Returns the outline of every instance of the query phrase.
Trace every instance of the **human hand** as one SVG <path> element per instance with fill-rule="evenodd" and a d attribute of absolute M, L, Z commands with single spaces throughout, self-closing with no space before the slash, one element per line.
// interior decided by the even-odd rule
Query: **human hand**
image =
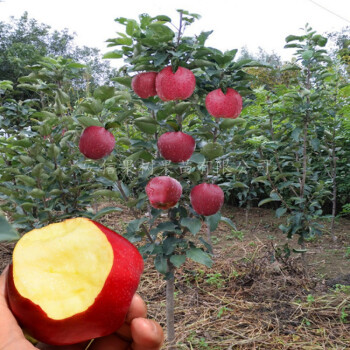
<path fill-rule="evenodd" d="M 147 311 L 146 305 L 140 296 L 136 294 L 133 299 L 124 324 L 115 334 L 95 339 L 88 350 L 160 350 L 164 339 L 163 331 L 160 325 L 152 320 L 146 319 Z M 22 330 L 8 307 L 5 295 L 5 287 L 8 270 L 8 266 L 0 276 L 0 350 L 37 350 L 38 348 L 44 350 L 85 350 L 90 341 L 82 343 L 66 346 L 53 346 L 40 343 L 35 347 L 25 338 Z"/>

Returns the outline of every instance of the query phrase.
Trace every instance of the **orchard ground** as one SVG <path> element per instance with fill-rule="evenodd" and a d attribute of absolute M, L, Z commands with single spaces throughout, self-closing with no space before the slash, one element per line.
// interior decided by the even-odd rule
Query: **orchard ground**
<path fill-rule="evenodd" d="M 340 219 L 337 223 L 336 229 L 337 243 L 333 242 L 327 231 L 328 222 L 326 222 L 323 236 L 307 244 L 307 274 L 303 268 L 300 257 L 296 253 L 288 260 L 278 255 L 280 249 L 286 241 L 278 228 L 283 219 L 276 219 L 272 210 L 252 208 L 248 213 L 242 208 L 225 207 L 222 214 L 232 219 L 238 227 L 236 231 L 221 223 L 217 231 L 213 232 L 214 264 L 210 269 L 189 261 L 176 272 L 175 291 L 175 318 L 178 349 L 212 350 L 225 349 L 350 349 L 350 220 Z M 165 281 L 154 269 L 153 264 L 150 260 L 146 265 L 139 289 L 139 293 L 147 302 L 150 316 L 165 326 Z M 106 215 L 100 222 L 121 233 L 125 232 L 127 223 L 134 218 L 125 206 L 122 213 Z M 13 244 L 4 244 L 0 245 L 0 271 L 11 261 Z M 292 242 L 291 246 L 298 246 Z"/>

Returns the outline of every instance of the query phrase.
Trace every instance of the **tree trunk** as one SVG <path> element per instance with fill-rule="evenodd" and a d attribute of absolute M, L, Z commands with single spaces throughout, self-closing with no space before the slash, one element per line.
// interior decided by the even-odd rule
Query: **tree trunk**
<path fill-rule="evenodd" d="M 167 332 L 168 350 L 176 350 L 175 337 L 174 304 L 174 293 L 175 289 L 174 278 L 174 267 L 168 259 L 168 272 L 171 276 L 167 279 L 166 284 L 166 316 Z"/>
<path fill-rule="evenodd" d="M 209 223 L 207 223 L 207 240 L 209 244 L 211 246 L 213 257 L 214 255 L 214 249 L 212 241 L 211 232 Z"/>
<path fill-rule="evenodd" d="M 332 212 L 331 227 L 330 229 L 333 242 L 336 242 L 337 238 L 334 231 L 335 227 L 335 222 L 337 203 L 337 184 L 336 180 L 337 170 L 337 161 L 335 148 L 336 148 L 335 140 L 336 134 L 336 127 L 335 124 L 333 128 L 332 143 L 332 175 L 331 173 L 332 179 Z"/>

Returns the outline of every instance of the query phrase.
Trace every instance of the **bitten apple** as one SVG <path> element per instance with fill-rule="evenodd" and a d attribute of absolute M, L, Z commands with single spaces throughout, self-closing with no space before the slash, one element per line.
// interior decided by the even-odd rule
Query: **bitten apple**
<path fill-rule="evenodd" d="M 80 138 L 79 145 L 79 151 L 83 154 L 88 158 L 93 159 L 100 159 L 108 155 L 113 151 L 115 144 L 115 138 L 113 134 L 104 128 L 99 126 L 88 126 L 83 132 Z"/>
<path fill-rule="evenodd" d="M 227 88 L 226 95 L 221 89 L 217 89 L 212 91 L 206 96 L 205 103 L 206 108 L 210 115 L 214 116 L 216 118 L 233 118 L 233 119 L 238 117 L 242 110 L 242 98 L 240 94 L 235 90 L 231 88 Z"/>
<path fill-rule="evenodd" d="M 72 344 L 113 333 L 123 324 L 133 296 L 137 288 L 143 269 L 143 260 L 137 249 L 126 239 L 104 226 L 86 218 L 75 218 L 30 231 L 19 240 L 14 250 L 13 261 L 9 271 L 7 283 L 7 293 L 10 308 L 19 322 L 34 338 L 45 343 L 56 345 Z"/>
<path fill-rule="evenodd" d="M 144 99 L 157 95 L 155 84 L 155 80 L 157 75 L 157 72 L 143 72 L 145 73 L 140 73 L 133 77 L 131 85 L 134 92 L 140 97 Z"/>
<path fill-rule="evenodd" d="M 180 132 L 166 132 L 160 136 L 157 143 L 158 149 L 161 155 L 166 159 L 176 163 L 186 161 L 191 157 L 194 151 L 195 147 L 195 141 L 193 137 L 185 133 L 178 131 Z"/>
<path fill-rule="evenodd" d="M 176 180 L 168 176 L 160 176 L 151 179 L 148 183 L 146 187 L 146 193 L 149 199 L 150 203 L 154 208 L 166 210 L 176 205 L 180 198 L 182 193 L 182 187 L 180 183 Z"/>
<path fill-rule="evenodd" d="M 214 184 L 203 183 L 196 186 L 191 190 L 190 197 L 191 204 L 193 208 L 197 213 L 201 215 L 208 216 L 216 214 L 221 208 L 224 202 L 224 194 L 222 190 L 219 186 Z"/>
<path fill-rule="evenodd" d="M 179 100 L 183 100 L 189 98 L 193 93 L 196 84 L 196 80 L 194 75 L 191 70 L 183 67 L 179 67 L 174 74 L 171 65 L 161 70 L 158 74 L 156 78 L 156 87 L 157 95 L 164 101 Z"/>

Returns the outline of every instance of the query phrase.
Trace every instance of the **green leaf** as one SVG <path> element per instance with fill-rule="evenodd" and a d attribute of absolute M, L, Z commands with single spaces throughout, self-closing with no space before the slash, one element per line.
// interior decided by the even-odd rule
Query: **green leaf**
<path fill-rule="evenodd" d="M 267 203 L 274 201 L 278 201 L 277 199 L 271 198 L 267 198 L 263 200 L 262 200 L 258 203 L 258 207 L 259 207 Z"/>
<path fill-rule="evenodd" d="M 43 190 L 36 188 L 32 190 L 29 194 L 30 195 L 35 198 L 36 198 L 40 199 L 45 197 L 45 192 Z"/>
<path fill-rule="evenodd" d="M 13 241 L 15 241 L 19 239 L 20 237 L 18 233 L 15 230 L 8 222 L 4 216 L 0 215 L 0 242 Z"/>
<path fill-rule="evenodd" d="M 32 146 L 33 142 L 32 140 L 28 139 L 22 139 L 20 140 L 13 140 L 12 143 L 14 146 L 19 146 L 27 148 L 31 146 Z"/>
<path fill-rule="evenodd" d="M 92 193 L 91 196 L 95 198 L 98 197 L 104 197 L 117 200 L 120 199 L 120 193 L 115 191 L 104 189 L 100 189 L 102 190 L 97 190 Z"/>
<path fill-rule="evenodd" d="M 167 258 L 162 255 L 157 255 L 154 261 L 155 267 L 157 271 L 164 275 L 166 274 L 168 270 L 167 259 Z"/>
<path fill-rule="evenodd" d="M 67 68 L 75 69 L 79 69 L 86 68 L 86 65 L 75 62 L 69 64 L 68 63 Z"/>
<path fill-rule="evenodd" d="M 132 37 L 140 32 L 140 28 L 136 20 L 129 20 L 127 21 L 126 30 L 126 34 Z"/>
<path fill-rule="evenodd" d="M 118 83 L 123 85 L 129 88 L 131 88 L 132 77 L 116 77 L 111 79 L 113 81 L 119 82 Z"/>
<path fill-rule="evenodd" d="M 165 15 L 159 15 L 157 16 L 152 18 L 151 20 L 153 21 L 155 20 L 163 22 L 171 22 L 171 18 Z"/>
<path fill-rule="evenodd" d="M 239 181 L 236 182 L 231 185 L 231 188 L 249 188 L 247 185 L 241 182 L 237 182 Z"/>
<path fill-rule="evenodd" d="M 165 25 L 158 23 L 151 23 L 145 31 L 146 37 L 141 39 L 141 43 L 147 45 L 151 46 L 155 45 L 159 46 L 159 44 L 160 44 L 171 41 L 175 35 L 173 31 L 168 27 Z"/>
<path fill-rule="evenodd" d="M 285 41 L 288 43 L 292 41 L 298 40 L 296 41 L 302 41 L 303 39 L 303 37 L 301 36 L 290 35 L 286 37 Z"/>
<path fill-rule="evenodd" d="M 221 130 L 231 129 L 232 127 L 245 124 L 246 122 L 246 120 L 242 118 L 238 118 L 234 119 L 225 119 L 221 122 L 219 127 L 220 127 Z"/>
<path fill-rule="evenodd" d="M 201 220 L 200 220 L 196 218 L 192 218 L 186 217 L 181 220 L 181 225 L 188 228 L 193 235 L 195 235 L 200 231 L 202 224 Z"/>
<path fill-rule="evenodd" d="M 103 59 L 118 59 L 123 57 L 123 51 L 117 50 L 113 50 L 115 51 L 109 52 L 103 55 Z"/>
<path fill-rule="evenodd" d="M 112 86 L 100 86 L 95 90 L 93 95 L 95 99 L 101 100 L 103 102 L 108 99 L 114 96 L 115 92 L 115 88 Z"/>
<path fill-rule="evenodd" d="M 320 140 L 316 138 L 313 138 L 310 143 L 311 143 L 311 145 L 314 151 L 318 151 L 320 146 Z"/>
<path fill-rule="evenodd" d="M 300 253 L 306 253 L 307 251 L 307 249 L 297 249 L 293 248 L 293 252 L 296 253 L 302 254 Z"/>
<path fill-rule="evenodd" d="M 106 207 L 96 213 L 92 218 L 94 220 L 98 219 L 104 216 L 105 215 L 118 211 L 120 212 L 124 210 L 123 209 L 116 207 Z"/>
<path fill-rule="evenodd" d="M 17 174 L 16 179 L 20 181 L 26 185 L 31 187 L 36 185 L 36 181 L 32 177 L 25 175 L 18 175 Z"/>
<path fill-rule="evenodd" d="M 216 214 L 209 216 L 205 217 L 205 220 L 206 222 L 209 226 L 210 231 L 212 232 L 216 230 L 218 226 L 221 219 L 221 214 L 222 213 L 218 212 Z"/>
<path fill-rule="evenodd" d="M 196 262 L 204 265 L 210 268 L 212 265 L 212 260 L 209 254 L 203 251 L 202 249 L 198 248 L 190 248 L 186 253 L 187 258 L 191 259 Z"/>
<path fill-rule="evenodd" d="M 291 135 L 294 140 L 297 141 L 299 140 L 302 129 L 297 127 L 293 130 L 293 131 Z"/>
<path fill-rule="evenodd" d="M 348 85 L 347 85 L 343 87 L 339 90 L 339 95 L 343 97 L 350 97 L 350 84 Z"/>
<path fill-rule="evenodd" d="M 77 117 L 78 122 L 82 125 L 86 127 L 93 126 L 98 126 L 103 127 L 103 124 L 98 120 L 91 117 L 83 116 L 78 118 Z"/>
<path fill-rule="evenodd" d="M 172 255 L 170 258 L 170 262 L 177 268 L 179 268 L 184 262 L 185 264 L 186 258 L 186 256 L 184 255 Z"/>
<path fill-rule="evenodd" d="M 194 152 L 196 153 L 193 153 L 190 159 L 190 161 L 191 161 L 197 164 L 203 164 L 205 162 L 205 158 L 204 155 Z"/>
<path fill-rule="evenodd" d="M 80 104 L 79 109 L 80 110 L 88 114 L 95 115 L 97 115 L 102 112 L 103 108 L 103 107 L 102 103 L 98 100 L 92 99 L 86 99 L 86 100 Z"/>
<path fill-rule="evenodd" d="M 140 159 L 144 159 L 146 161 L 150 161 L 154 158 L 153 157 L 149 152 L 145 150 L 140 150 L 142 151 L 138 151 L 125 158 L 125 161 L 135 161 Z"/>
<path fill-rule="evenodd" d="M 276 217 L 279 218 L 284 215 L 287 211 L 287 209 L 282 207 L 280 209 L 279 207 L 276 211 Z"/>
<path fill-rule="evenodd" d="M 221 217 L 220 221 L 225 223 L 229 226 L 235 230 L 237 230 L 237 229 L 236 225 L 232 222 L 232 220 L 226 217 Z"/>
<path fill-rule="evenodd" d="M 302 55 L 301 55 L 304 60 L 309 60 L 313 57 L 313 53 L 315 53 L 311 50 L 307 50 L 303 52 Z"/>
<path fill-rule="evenodd" d="M 157 121 L 156 121 L 150 117 L 142 117 L 135 120 L 134 123 L 141 131 L 146 133 L 149 134 L 154 134 L 157 130 Z"/>

